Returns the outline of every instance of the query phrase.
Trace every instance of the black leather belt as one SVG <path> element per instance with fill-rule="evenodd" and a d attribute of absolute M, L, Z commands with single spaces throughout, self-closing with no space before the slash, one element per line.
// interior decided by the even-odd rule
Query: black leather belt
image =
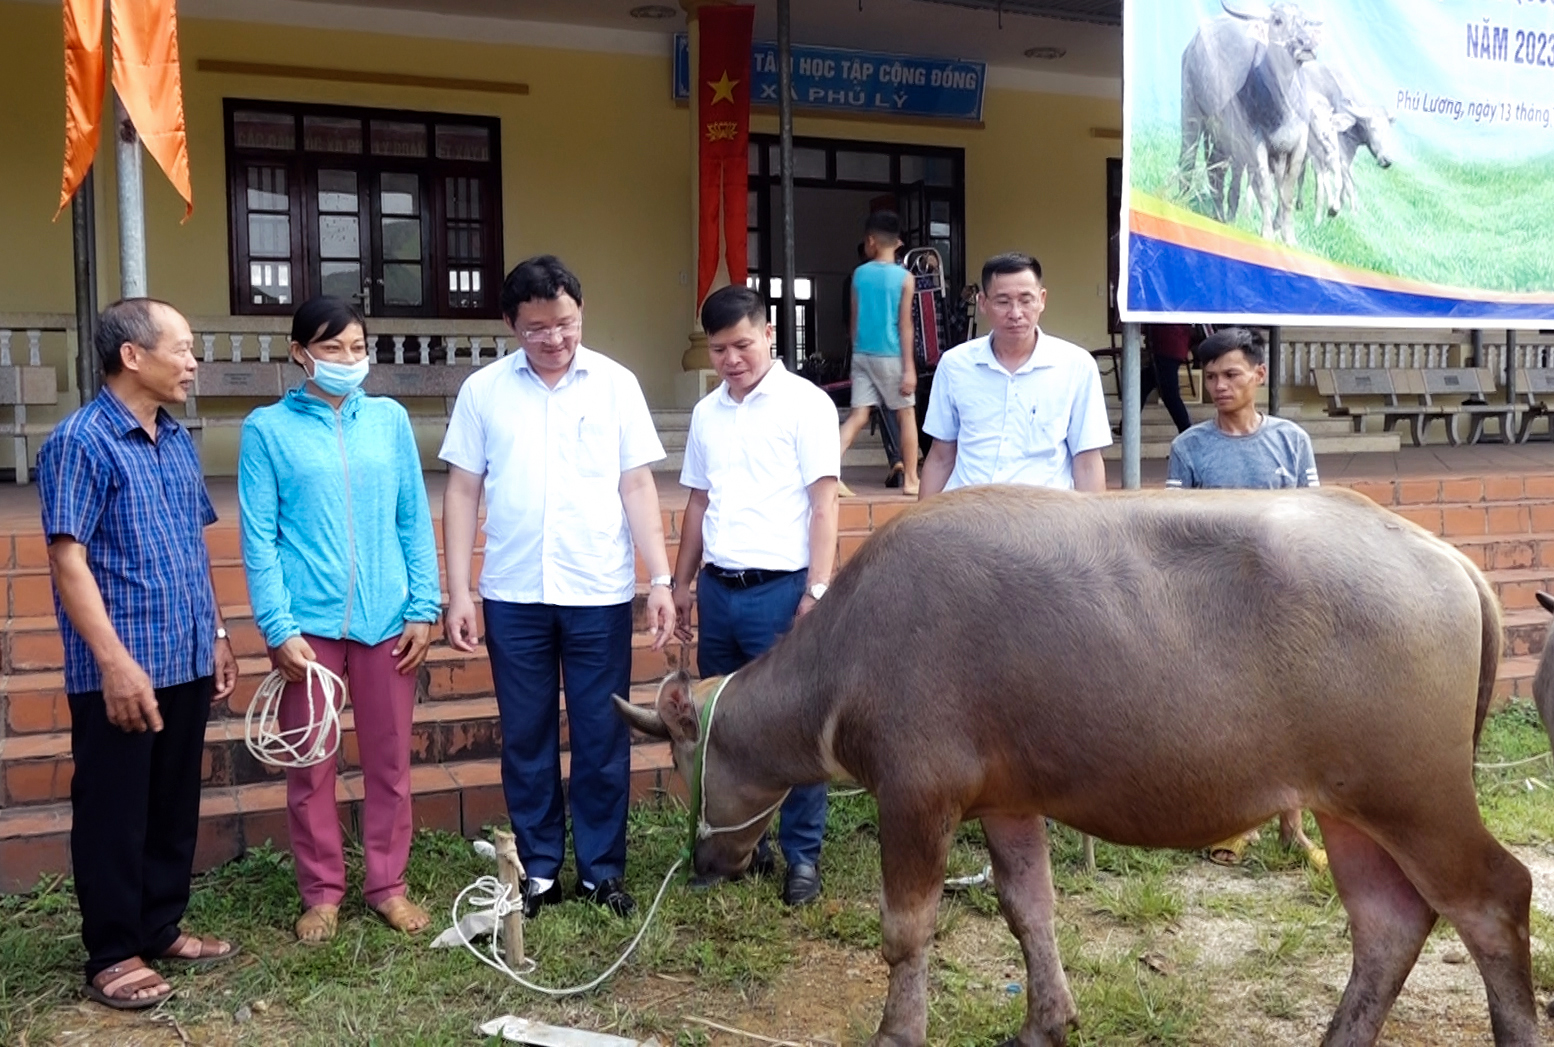
<path fill-rule="evenodd" d="M 727 588 L 738 590 L 746 590 L 801 573 L 800 571 L 777 571 L 752 569 L 740 570 L 729 570 L 708 563 L 704 569 L 711 577 Z"/>

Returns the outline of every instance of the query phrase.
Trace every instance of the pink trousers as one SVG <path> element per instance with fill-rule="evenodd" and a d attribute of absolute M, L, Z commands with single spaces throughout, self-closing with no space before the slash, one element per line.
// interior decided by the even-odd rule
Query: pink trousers
<path fill-rule="evenodd" d="M 412 836 L 412 798 L 410 776 L 410 745 L 416 674 L 404 676 L 395 671 L 397 635 L 373 647 L 351 641 L 305 636 L 321 664 L 347 681 L 364 783 L 361 833 L 365 860 L 364 899 L 373 908 L 406 891 L 404 877 Z M 289 829 L 301 897 L 306 907 L 340 904 L 346 888 L 341 826 L 335 791 L 337 761 L 331 760 L 310 768 L 287 770 L 287 790 Z M 308 703 L 304 684 L 287 685 L 278 715 L 283 729 L 293 729 L 306 723 Z"/>

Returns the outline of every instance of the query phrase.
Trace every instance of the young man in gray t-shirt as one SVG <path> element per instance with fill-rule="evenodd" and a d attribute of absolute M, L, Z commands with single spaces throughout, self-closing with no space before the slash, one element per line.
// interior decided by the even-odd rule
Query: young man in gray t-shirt
<path fill-rule="evenodd" d="M 1312 447 L 1308 434 L 1295 423 L 1258 412 L 1255 396 L 1268 377 L 1262 339 L 1246 328 L 1232 327 L 1213 334 L 1194 350 L 1206 387 L 1215 403 L 1217 416 L 1179 433 L 1171 447 L 1167 488 L 1239 488 L 1272 489 L 1320 486 Z M 1299 809 L 1281 813 L 1281 839 L 1286 845 L 1299 844 L 1317 867 L 1326 867 L 1326 855 L 1305 836 Z M 1254 833 L 1248 833 L 1210 847 L 1210 858 L 1222 864 L 1237 864 Z"/>
<path fill-rule="evenodd" d="M 1265 383 L 1267 370 L 1261 338 L 1246 328 L 1234 327 L 1214 333 L 1195 350 L 1205 384 L 1217 407 L 1217 417 L 1188 428 L 1176 437 L 1171 447 L 1167 488 L 1238 488 L 1271 489 L 1320 486 L 1312 446 L 1307 433 L 1293 422 L 1259 413 L 1256 403 L 1257 389 Z"/>

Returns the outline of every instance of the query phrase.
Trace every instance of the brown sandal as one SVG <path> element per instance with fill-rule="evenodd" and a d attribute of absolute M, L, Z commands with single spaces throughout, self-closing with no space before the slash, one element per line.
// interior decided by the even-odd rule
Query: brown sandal
<path fill-rule="evenodd" d="M 338 906 L 329 904 L 320 904 L 310 908 L 296 921 L 295 932 L 299 942 L 310 945 L 321 944 L 330 940 L 336 935 L 338 923 Z"/>
<path fill-rule="evenodd" d="M 141 1010 L 156 1006 L 172 995 L 171 986 L 155 971 L 137 957 L 106 968 L 83 986 L 82 992 L 88 998 L 111 1009 L 125 1011 Z M 136 992 L 161 986 L 165 991 L 146 996 L 135 996 Z"/>
<path fill-rule="evenodd" d="M 403 895 L 396 895 L 387 899 L 373 910 L 391 927 L 406 934 L 416 934 L 430 927 L 431 919 L 428 913 Z"/>
<path fill-rule="evenodd" d="M 162 961 L 180 963 L 196 967 L 206 967 L 225 962 L 239 954 L 240 948 L 235 944 L 211 937 L 200 937 L 181 933 L 174 943 L 158 958 Z"/>

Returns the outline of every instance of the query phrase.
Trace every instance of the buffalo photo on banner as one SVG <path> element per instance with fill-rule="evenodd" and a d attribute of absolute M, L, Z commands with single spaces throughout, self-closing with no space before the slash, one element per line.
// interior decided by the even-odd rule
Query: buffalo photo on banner
<path fill-rule="evenodd" d="M 1455 322 L 1511 327 L 1554 327 L 1554 119 L 1554 3 L 1525 0 L 1302 0 L 1261 5 L 1254 0 L 1131 0 L 1125 6 L 1124 179 L 1119 307 L 1124 321 L 1172 319 L 1259 323 L 1438 326 Z"/>

